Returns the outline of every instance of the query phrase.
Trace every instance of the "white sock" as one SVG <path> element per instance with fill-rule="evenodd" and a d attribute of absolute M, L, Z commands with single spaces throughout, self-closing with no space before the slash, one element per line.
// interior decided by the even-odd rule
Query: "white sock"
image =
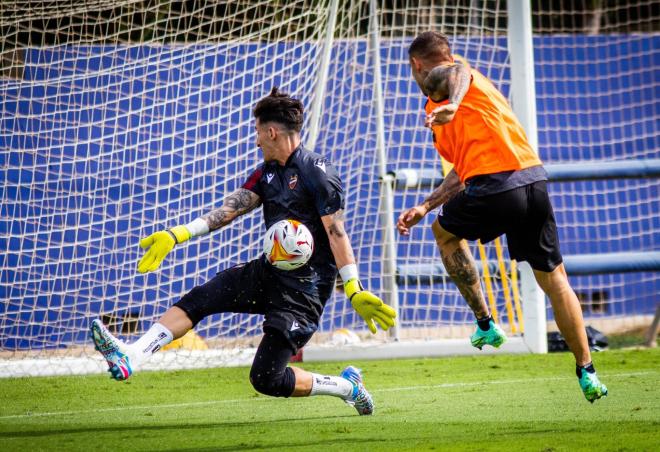
<path fill-rule="evenodd" d="M 351 382 L 343 377 L 335 376 L 326 376 L 312 373 L 312 388 L 309 396 L 322 395 L 329 395 L 341 398 L 345 400 L 351 397 L 353 390 L 353 386 Z"/>
<path fill-rule="evenodd" d="M 133 366 L 137 366 L 148 359 L 161 348 L 169 343 L 173 340 L 173 335 L 169 329 L 159 323 L 154 323 L 146 333 L 135 342 L 127 347 L 128 348 L 127 352 Z"/>

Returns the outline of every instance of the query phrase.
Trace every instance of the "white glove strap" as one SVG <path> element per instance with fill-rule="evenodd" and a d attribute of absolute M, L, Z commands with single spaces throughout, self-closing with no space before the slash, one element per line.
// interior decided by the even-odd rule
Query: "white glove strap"
<path fill-rule="evenodd" d="M 345 283 L 352 279 L 359 279 L 358 271 L 356 264 L 348 264 L 339 269 L 339 273 L 342 280 Z"/>
<path fill-rule="evenodd" d="M 191 238 L 207 234 L 210 230 L 208 225 L 206 221 L 202 218 L 198 218 L 193 221 L 189 223 L 185 226 L 191 234 Z"/>

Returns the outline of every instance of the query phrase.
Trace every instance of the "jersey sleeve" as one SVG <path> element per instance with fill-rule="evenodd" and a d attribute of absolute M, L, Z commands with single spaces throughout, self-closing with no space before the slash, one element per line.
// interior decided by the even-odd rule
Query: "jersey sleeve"
<path fill-rule="evenodd" d="M 261 198 L 263 198 L 262 194 L 261 183 L 260 183 L 263 170 L 263 165 L 259 165 L 255 171 L 250 174 L 250 175 L 242 186 L 242 188 L 249 190 L 256 194 Z"/>
<path fill-rule="evenodd" d="M 332 214 L 345 207 L 345 200 L 342 182 L 330 161 L 324 158 L 318 158 L 313 161 L 313 165 L 310 166 L 306 180 L 313 197 L 316 210 L 320 217 Z"/>

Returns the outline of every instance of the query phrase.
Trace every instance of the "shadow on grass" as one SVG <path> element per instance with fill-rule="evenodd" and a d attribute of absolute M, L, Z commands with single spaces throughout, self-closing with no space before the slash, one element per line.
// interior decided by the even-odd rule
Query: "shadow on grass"
<path fill-rule="evenodd" d="M 81 428 L 64 428 L 60 425 L 51 425 L 44 429 L 39 429 L 20 431 L 10 431 L 0 432 L 0 438 L 13 438 L 34 437 L 57 436 L 76 434 L 97 433 L 115 433 L 120 435 L 123 433 L 140 431 L 153 432 L 173 430 L 179 431 L 188 430 L 200 430 L 214 428 L 234 428 L 247 426 L 256 427 L 261 425 L 266 426 L 274 424 L 288 424 L 303 421 L 337 419 L 355 417 L 354 413 L 345 415 L 325 416 L 313 416 L 301 418 L 289 418 L 262 420 L 264 421 L 254 420 L 236 422 L 228 421 L 224 422 L 202 423 L 195 424 L 185 423 L 179 423 L 163 425 L 113 425 L 97 427 Z"/>
<path fill-rule="evenodd" d="M 190 448 L 160 449 L 164 452 L 195 452 L 249 450 L 272 450 L 281 448 L 306 447 L 314 448 L 316 450 L 321 450 L 330 445 L 335 446 L 339 444 L 345 444 L 350 445 L 349 450 L 360 449 L 355 445 L 364 443 L 365 447 L 376 447 L 375 445 L 379 443 L 385 444 L 390 442 L 390 439 L 376 438 L 357 438 L 352 436 L 345 438 L 338 438 L 334 437 L 323 440 L 311 441 L 289 442 L 260 444 L 259 442 L 252 443 L 244 442 L 239 444 L 224 446 L 215 446 L 203 448 Z"/>

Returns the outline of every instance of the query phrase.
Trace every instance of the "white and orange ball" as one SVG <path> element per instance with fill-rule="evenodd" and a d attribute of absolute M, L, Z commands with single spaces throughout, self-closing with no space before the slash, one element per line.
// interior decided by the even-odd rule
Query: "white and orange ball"
<path fill-rule="evenodd" d="M 312 256 L 314 245 L 314 240 L 312 234 L 306 226 L 297 220 L 287 219 L 274 223 L 268 230 L 264 238 L 263 247 L 264 254 L 271 265 L 281 270 L 285 270 L 290 271 L 301 267 L 307 263 Z"/>

